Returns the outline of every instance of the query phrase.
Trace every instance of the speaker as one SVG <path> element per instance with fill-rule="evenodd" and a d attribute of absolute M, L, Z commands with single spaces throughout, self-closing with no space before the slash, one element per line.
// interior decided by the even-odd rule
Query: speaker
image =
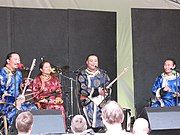
<path fill-rule="evenodd" d="M 141 116 L 142 117 L 148 120 L 150 125 L 150 129 L 151 129 L 150 135 L 161 135 L 159 134 L 168 135 L 178 135 L 176 134 L 180 133 L 180 107 L 171 107 L 157 108 L 145 107 L 143 112 Z"/>
<path fill-rule="evenodd" d="M 33 114 L 33 118 L 34 120 L 31 134 L 33 135 L 40 134 L 50 134 L 48 133 L 55 134 L 60 134 L 65 133 L 65 128 L 63 115 L 62 117 L 61 112 L 60 110 L 34 110 L 30 112 Z"/>

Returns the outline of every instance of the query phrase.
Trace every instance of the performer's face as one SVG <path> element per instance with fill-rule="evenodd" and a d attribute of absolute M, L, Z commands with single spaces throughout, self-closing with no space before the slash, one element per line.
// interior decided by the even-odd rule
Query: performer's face
<path fill-rule="evenodd" d="M 43 66 L 40 70 L 41 70 L 42 74 L 50 74 L 52 70 L 51 71 L 51 67 L 50 63 L 46 62 L 45 62 Z"/>
<path fill-rule="evenodd" d="M 172 69 L 176 68 L 175 67 L 174 63 L 172 63 L 174 62 L 170 60 L 166 60 L 164 64 L 164 72 L 167 74 L 172 73 Z"/>
<path fill-rule="evenodd" d="M 20 64 L 20 56 L 17 54 L 12 54 L 10 58 L 8 59 L 7 60 L 7 65 L 13 70 L 17 68 L 18 68 L 18 64 Z"/>
<path fill-rule="evenodd" d="M 91 55 L 93 56 L 89 56 L 88 60 L 86 62 L 88 70 L 89 69 L 92 71 L 96 71 L 98 66 L 98 60 L 97 56 Z"/>

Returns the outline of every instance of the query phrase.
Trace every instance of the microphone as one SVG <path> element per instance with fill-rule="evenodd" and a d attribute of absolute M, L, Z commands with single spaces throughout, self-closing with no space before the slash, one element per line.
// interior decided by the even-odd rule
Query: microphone
<path fill-rule="evenodd" d="M 98 69 L 100 69 L 97 65 L 93 66 Z"/>
<path fill-rule="evenodd" d="M 42 56 L 40 59 L 42 62 L 45 61 L 45 56 Z"/>
<path fill-rule="evenodd" d="M 86 67 L 86 65 L 82 65 L 82 66 L 77 69 L 78 70 L 73 71 L 73 73 L 77 74 L 78 73 Z"/>
<path fill-rule="evenodd" d="M 53 65 L 51 69 L 50 68 L 51 73 L 62 73 L 62 69 L 58 67 Z"/>
<path fill-rule="evenodd" d="M 52 74 L 56 73 L 56 69 L 55 68 L 52 68 L 50 69 L 51 73 L 54 73 Z"/>
<path fill-rule="evenodd" d="M 108 72 L 104 70 L 95 65 L 95 69 L 96 68 L 100 71 L 104 73 Z"/>
<path fill-rule="evenodd" d="M 180 72 L 180 70 L 179 69 L 171 68 L 171 69 L 173 73 Z"/>
<path fill-rule="evenodd" d="M 29 68 L 24 66 L 22 63 L 18 63 L 17 68 L 20 70 L 29 70 Z"/>

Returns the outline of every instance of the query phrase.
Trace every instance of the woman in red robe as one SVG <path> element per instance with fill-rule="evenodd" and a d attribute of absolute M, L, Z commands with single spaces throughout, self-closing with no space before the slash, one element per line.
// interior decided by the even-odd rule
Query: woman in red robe
<path fill-rule="evenodd" d="M 62 114 L 65 120 L 65 110 L 63 104 L 62 93 L 62 89 L 60 80 L 55 76 L 52 74 L 52 70 L 51 65 L 48 61 L 44 61 L 39 65 L 40 73 L 38 76 L 37 75 L 30 86 L 30 89 L 32 89 L 34 99 L 36 106 L 40 109 L 56 109 L 61 110 Z"/>

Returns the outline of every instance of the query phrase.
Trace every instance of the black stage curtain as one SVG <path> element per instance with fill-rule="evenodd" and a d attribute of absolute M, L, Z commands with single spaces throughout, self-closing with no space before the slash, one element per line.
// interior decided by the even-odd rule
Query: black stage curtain
<path fill-rule="evenodd" d="M 21 61 L 25 66 L 30 67 L 33 59 L 36 58 L 37 59 L 36 66 L 32 74 L 32 78 L 39 73 L 39 68 L 38 66 L 41 61 L 41 58 L 48 60 L 54 65 L 60 67 L 66 67 L 66 73 L 63 74 L 74 79 L 75 79 L 75 74 L 71 72 L 76 70 L 83 65 L 85 65 L 85 59 L 88 54 L 93 53 L 98 54 L 100 61 L 100 68 L 106 70 L 112 80 L 115 78 L 117 73 L 116 68 L 117 64 L 116 63 L 116 12 L 90 11 L 85 10 L 61 9 L 44 9 L 22 8 L 0 8 L 0 29 L 1 27 L 0 36 L 1 40 L 0 42 L 1 46 L 0 59 L 1 57 L 0 65 L 3 66 L 5 62 L 5 58 L 8 53 L 12 51 L 17 51 L 21 56 Z M 70 86 L 70 80 L 60 74 L 56 74 L 61 78 L 63 87 L 67 116 L 72 113 L 70 108 L 72 108 L 71 100 L 70 95 L 71 95 Z M 113 99 L 117 100 L 116 93 L 116 82 L 113 86 Z M 77 100 L 73 96 L 74 100 L 73 104 L 74 108 L 74 113 L 76 113 L 77 105 Z M 73 93 L 75 94 L 76 89 L 74 81 L 73 84 Z"/>
<path fill-rule="evenodd" d="M 155 96 L 151 92 L 151 88 L 154 82 L 156 77 L 163 71 L 163 66 L 165 59 L 170 57 L 175 59 L 177 63 L 177 68 L 179 67 L 178 63 L 180 64 L 179 54 L 180 50 L 179 44 L 180 42 L 179 34 L 180 28 L 180 10 L 175 10 L 155 9 L 131 9 L 132 17 L 132 34 L 133 46 L 134 80 L 134 91 L 135 107 L 137 111 L 138 116 L 142 110 L 144 106 L 148 106 L 149 99 Z"/>

